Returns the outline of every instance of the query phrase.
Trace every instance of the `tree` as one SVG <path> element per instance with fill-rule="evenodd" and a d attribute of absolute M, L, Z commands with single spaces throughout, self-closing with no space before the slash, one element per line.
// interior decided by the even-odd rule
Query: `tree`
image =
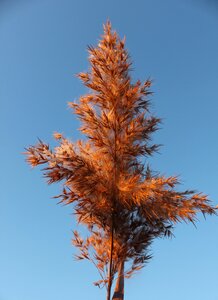
<path fill-rule="evenodd" d="M 120 39 L 116 33 L 111 30 L 111 25 L 109 21 L 104 27 L 104 34 L 97 47 L 88 47 L 90 68 L 88 72 L 77 74 L 83 83 L 91 91 L 86 95 L 81 97 L 78 103 L 68 103 L 82 123 L 81 131 L 88 138 L 84 141 L 72 142 L 59 133 L 54 134 L 55 139 L 60 143 L 53 151 L 48 145 L 40 140 L 38 144 L 27 148 L 27 162 L 34 167 L 41 164 L 47 165 L 43 170 L 49 184 L 63 181 L 63 192 L 57 196 L 63 204 L 72 204 L 79 223 L 85 225 L 91 234 L 83 240 L 77 231 L 74 231 L 73 243 L 79 250 L 78 259 L 87 259 L 94 263 L 102 279 L 94 284 L 99 285 L 107 286 L 107 300 L 111 300 L 111 288 L 117 274 L 113 299 L 121 300 L 124 296 L 124 280 L 143 267 L 150 257 L 148 250 L 153 239 L 157 237 L 171 236 L 173 225 L 180 221 L 189 221 L 194 223 L 197 212 L 205 214 L 216 214 L 216 209 L 210 203 L 206 195 L 189 190 L 181 192 L 176 190 L 179 181 L 177 177 L 166 177 L 151 171 L 146 160 L 158 149 L 158 145 L 151 143 L 151 134 L 157 130 L 160 119 L 152 115 L 149 111 L 149 100 L 151 81 L 132 83 L 130 75 L 131 62 L 128 54 L 124 47 L 125 41 Z"/>

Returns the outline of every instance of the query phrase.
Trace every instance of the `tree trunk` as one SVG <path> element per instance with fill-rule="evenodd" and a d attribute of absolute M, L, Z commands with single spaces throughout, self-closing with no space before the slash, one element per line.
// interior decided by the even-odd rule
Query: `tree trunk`
<path fill-rule="evenodd" d="M 116 284 L 112 300 L 123 300 L 124 298 L 124 262 L 121 262 L 121 263 L 118 270 L 118 277 L 116 281 Z"/>
<path fill-rule="evenodd" d="M 113 229 L 114 223 L 114 217 L 112 213 L 112 222 L 111 233 L 111 237 L 110 254 L 109 268 L 108 273 L 108 283 L 107 296 L 107 300 L 110 300 L 111 299 L 111 295 L 112 279 L 112 271 L 113 255 L 114 238 L 114 227 Z"/>

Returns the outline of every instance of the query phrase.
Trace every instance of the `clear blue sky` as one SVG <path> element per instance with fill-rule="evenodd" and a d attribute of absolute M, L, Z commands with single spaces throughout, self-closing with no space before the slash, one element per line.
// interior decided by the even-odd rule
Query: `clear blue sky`
<path fill-rule="evenodd" d="M 73 75 L 88 68 L 86 46 L 90 44 L 96 44 L 102 32 L 102 25 L 109 17 L 113 26 L 121 36 L 126 35 L 128 48 L 134 63 L 133 78 L 145 79 L 150 76 L 154 81 L 153 111 L 164 120 L 162 128 L 154 137 L 155 141 L 164 145 L 160 154 L 155 156 L 150 162 L 153 168 L 167 175 L 181 175 L 184 189 L 189 188 L 203 191 L 218 205 L 218 138 L 218 6 L 215 1 L 191 0 L 136 0 L 132 1 L 118 0 L 84 0 L 78 1 L 64 0 L 18 1 L 0 1 L 0 101 L 1 139 L 0 156 L 1 160 L 0 257 L 0 300 L 38 300 L 105 299 L 105 291 L 92 286 L 92 282 L 99 278 L 95 268 L 87 262 L 75 262 L 72 258 L 74 251 L 71 245 L 72 229 L 76 228 L 71 207 L 60 207 L 51 197 L 59 192 L 59 186 L 47 186 L 38 168 L 33 170 L 25 163 L 21 153 L 26 145 L 35 144 L 37 136 L 53 145 L 52 132 L 58 131 L 75 140 L 79 138 L 78 123 L 67 107 L 67 102 L 76 99 L 87 91 Z M 179 224 L 174 231 L 176 237 L 171 240 L 158 240 L 153 244 L 152 251 L 154 257 L 150 264 L 132 279 L 126 281 L 126 300 L 141 299 L 158 300 L 162 299 L 173 300 L 218 300 L 217 284 L 218 270 L 218 217 L 208 217 L 206 222 L 200 215 L 196 230 L 193 225 Z"/>

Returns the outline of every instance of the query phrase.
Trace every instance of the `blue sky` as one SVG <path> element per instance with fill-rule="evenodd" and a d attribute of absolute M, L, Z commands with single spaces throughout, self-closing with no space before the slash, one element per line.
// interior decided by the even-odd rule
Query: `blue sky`
<path fill-rule="evenodd" d="M 0 300 L 36 300 L 105 299 L 105 291 L 94 287 L 91 283 L 99 278 L 95 268 L 87 262 L 74 262 L 73 257 L 74 250 L 71 246 L 72 229 L 76 226 L 71 207 L 60 207 L 52 197 L 59 192 L 60 186 L 47 186 L 39 169 L 32 170 L 24 161 L 22 154 L 24 147 L 35 143 L 37 136 L 53 145 L 52 133 L 58 131 L 75 140 L 79 139 L 78 123 L 67 107 L 67 102 L 76 99 L 87 91 L 73 74 L 88 69 L 86 45 L 97 43 L 102 33 L 102 25 L 109 18 L 120 36 L 126 35 L 126 45 L 132 57 L 134 69 L 132 73 L 132 78 L 143 80 L 150 76 L 154 81 L 153 88 L 152 109 L 163 121 L 162 128 L 154 137 L 155 141 L 164 145 L 156 156 L 150 160 L 151 167 L 167 175 L 180 175 L 183 189 L 189 188 L 203 191 L 218 205 L 217 180 L 218 176 L 218 142 L 217 138 L 218 128 L 217 116 L 218 110 L 218 6 L 215 1 L 193 0 L 150 0 L 118 1 L 83 0 L 79 1 L 61 0 L 15 1 L 0 1 L 0 95 L 1 145 L 0 149 L 1 165 L 1 187 L 0 232 L 1 236 L 0 275 Z M 193 300 L 218 299 L 217 283 L 218 269 L 217 251 L 218 247 L 218 217 L 208 217 L 206 221 L 200 215 L 197 229 L 189 224 L 179 224 L 174 231 L 175 239 L 155 241 L 152 248 L 153 258 L 149 265 L 133 278 L 126 281 L 125 299 L 174 300 Z"/>

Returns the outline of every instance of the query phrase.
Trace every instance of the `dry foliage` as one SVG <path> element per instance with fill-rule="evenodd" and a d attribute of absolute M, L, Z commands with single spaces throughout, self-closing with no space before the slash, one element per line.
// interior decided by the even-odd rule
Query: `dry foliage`
<path fill-rule="evenodd" d="M 84 240 L 79 236 L 78 232 L 74 232 L 73 244 L 79 249 L 78 259 L 87 259 L 94 263 L 99 271 L 101 279 L 96 285 L 106 285 L 109 290 L 121 263 L 128 262 L 129 268 L 124 271 L 124 275 L 128 278 L 135 272 L 141 269 L 150 257 L 148 253 L 148 248 L 153 239 L 157 237 L 170 236 L 172 232 L 172 226 L 179 221 L 187 221 L 194 222 L 199 211 L 205 214 L 215 214 L 215 209 L 210 204 L 206 195 L 192 191 L 182 192 L 175 190 L 179 182 L 177 177 L 167 177 L 151 173 L 150 167 L 145 166 L 142 158 L 147 159 L 158 149 L 158 145 L 151 143 L 151 134 L 157 130 L 160 119 L 150 114 L 148 97 L 151 93 L 150 89 L 151 81 L 131 83 L 130 71 L 131 62 L 128 54 L 124 47 L 124 40 L 120 40 L 116 33 L 111 30 L 110 21 L 104 27 L 104 34 L 97 47 L 88 47 L 89 54 L 90 70 L 77 75 L 90 92 L 86 95 L 81 97 L 77 103 L 71 102 L 69 105 L 82 122 L 81 132 L 87 136 L 86 141 L 72 142 L 58 133 L 53 134 L 59 144 L 54 150 L 50 149 L 49 145 L 41 141 L 37 145 L 28 147 L 26 154 L 28 163 L 34 167 L 41 164 L 46 164 L 44 172 L 49 184 L 62 181 L 64 187 L 62 193 L 57 196 L 63 204 L 69 204 L 74 203 L 74 210 L 79 222 L 85 225 L 89 230 L 90 236 Z M 122 275 L 118 274 L 118 281 Z"/>

